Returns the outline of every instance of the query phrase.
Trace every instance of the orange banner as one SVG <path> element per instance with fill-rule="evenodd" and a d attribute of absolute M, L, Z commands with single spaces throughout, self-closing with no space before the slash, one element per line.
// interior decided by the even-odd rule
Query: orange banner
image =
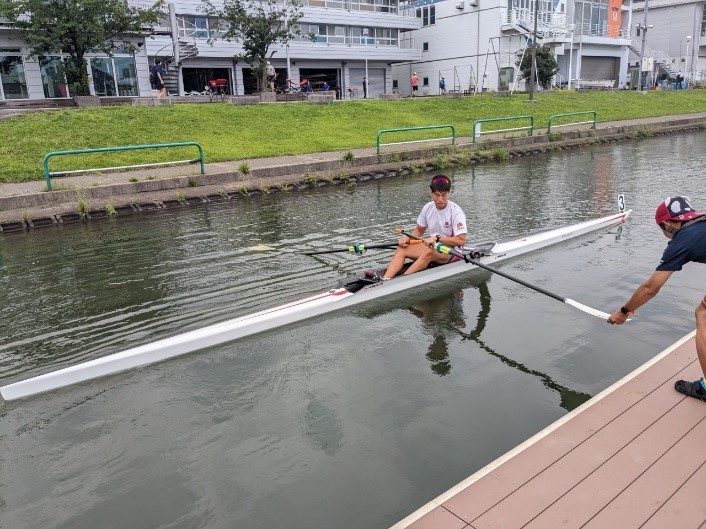
<path fill-rule="evenodd" d="M 617 38 L 620 36 L 621 17 L 622 0 L 609 0 L 609 10 L 607 34 L 608 37 Z"/>

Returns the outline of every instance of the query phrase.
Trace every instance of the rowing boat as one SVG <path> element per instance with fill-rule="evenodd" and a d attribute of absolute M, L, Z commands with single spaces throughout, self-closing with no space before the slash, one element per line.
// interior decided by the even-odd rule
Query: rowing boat
<path fill-rule="evenodd" d="M 245 337 L 374 300 L 381 297 L 480 269 L 475 265 L 459 261 L 379 283 L 362 277 L 341 281 L 338 286 L 327 291 L 296 301 L 144 345 L 0 387 L 0 393 L 5 400 L 14 400 L 64 387 L 175 357 L 194 351 Z M 481 247 L 471 250 L 471 254 L 480 264 L 489 265 L 592 232 L 609 228 L 623 222 L 632 211 L 628 211 L 492 245 L 492 249 Z"/>

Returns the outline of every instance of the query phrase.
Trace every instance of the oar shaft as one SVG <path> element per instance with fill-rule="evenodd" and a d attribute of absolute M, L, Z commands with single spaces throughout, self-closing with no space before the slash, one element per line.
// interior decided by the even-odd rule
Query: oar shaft
<path fill-rule="evenodd" d="M 361 248 L 360 254 L 363 250 L 372 249 L 392 249 L 397 247 L 397 243 L 384 243 L 386 244 L 358 245 L 352 245 L 346 248 L 338 249 L 307 252 L 302 253 L 308 256 L 335 253 L 356 253 L 355 247 L 357 246 Z"/>
<path fill-rule="evenodd" d="M 510 275 L 495 268 L 491 267 L 469 257 L 442 243 L 437 243 L 431 247 L 436 247 L 437 251 L 450 254 L 460 258 L 469 263 L 522 285 L 562 302 L 566 303 L 567 299 L 538 286 L 534 285 L 514 276 Z M 400 230 L 399 233 L 412 239 L 423 241 L 421 237 L 416 236 Z"/>
<path fill-rule="evenodd" d="M 370 244 L 357 243 L 346 248 L 308 252 L 302 254 L 308 256 L 335 253 L 344 253 L 348 252 L 353 253 L 363 253 L 369 249 L 393 249 L 398 246 L 398 242 L 392 242 L 388 243 Z M 414 243 L 418 243 L 420 241 L 413 241 Z"/>

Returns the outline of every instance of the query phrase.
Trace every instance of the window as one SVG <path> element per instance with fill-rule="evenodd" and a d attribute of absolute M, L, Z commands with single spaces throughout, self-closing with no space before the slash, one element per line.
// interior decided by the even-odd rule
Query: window
<path fill-rule="evenodd" d="M 429 44 L 428 42 L 424 42 L 422 46 L 422 51 L 429 51 Z"/>
<path fill-rule="evenodd" d="M 209 38 L 209 21 L 207 17 L 203 16 L 189 16 L 185 15 L 177 18 L 177 24 L 179 32 L 179 36 L 183 38 L 195 37 L 196 38 Z"/>
<path fill-rule="evenodd" d="M 425 86 L 429 86 L 429 79 L 428 77 L 424 77 L 422 81 L 422 85 Z"/>
<path fill-rule="evenodd" d="M 135 62 L 132 57 L 116 57 L 114 58 L 92 58 L 90 62 L 93 80 L 94 90 L 95 94 L 99 96 L 135 96 L 139 95 Z"/>
<path fill-rule="evenodd" d="M 393 90 L 396 89 L 398 89 L 398 79 L 397 81 L 396 79 L 392 81 L 392 86 Z"/>
<path fill-rule="evenodd" d="M 44 93 L 44 98 L 60 98 L 69 97 L 68 89 L 65 78 L 60 67 L 61 63 L 61 57 L 55 56 L 50 57 L 40 57 L 39 61 Z"/>
<path fill-rule="evenodd" d="M 118 91 L 118 96 L 137 96 L 139 95 L 135 62 L 132 57 L 115 57 L 113 60 L 115 68 Z"/>
<path fill-rule="evenodd" d="M 431 5 L 429 6 L 424 6 L 420 8 L 417 8 L 416 13 L 417 18 L 422 18 L 422 26 L 435 25 L 435 5 Z"/>
<path fill-rule="evenodd" d="M 11 50 L 0 50 L 0 99 L 28 99 L 28 93 L 23 64 L 22 57 L 19 49 Z"/>

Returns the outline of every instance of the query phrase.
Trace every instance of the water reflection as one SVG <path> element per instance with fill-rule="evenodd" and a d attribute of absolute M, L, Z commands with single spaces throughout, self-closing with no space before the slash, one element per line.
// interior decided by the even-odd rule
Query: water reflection
<path fill-rule="evenodd" d="M 432 372 L 440 376 L 449 375 L 452 369 L 449 347 L 451 342 L 450 335 L 456 335 L 463 341 L 472 341 L 488 354 L 498 359 L 506 366 L 539 379 L 545 387 L 559 394 L 561 407 L 569 412 L 589 399 L 591 395 L 568 388 L 556 382 L 546 373 L 530 368 L 489 346 L 481 337 L 486 327 L 491 311 L 491 296 L 487 277 L 481 281 L 473 281 L 464 285 L 464 288 L 456 288 L 447 293 L 431 299 L 422 299 L 404 309 L 421 320 L 423 329 L 430 339 L 425 356 L 430 363 Z M 467 293 L 477 289 L 480 308 L 476 317 L 475 327 L 470 331 L 462 330 L 466 325 L 466 317 L 463 306 L 464 289 Z"/>
<path fill-rule="evenodd" d="M 545 387 L 559 393 L 562 407 L 569 412 L 591 398 L 591 395 L 569 389 L 557 383 L 547 374 L 530 368 L 496 351 L 485 343 L 480 337 L 486 326 L 491 306 L 491 297 L 487 282 L 477 284 L 481 309 L 478 314 L 476 326 L 471 332 L 464 332 L 456 325 L 452 324 L 453 320 L 442 321 L 446 329 L 459 335 L 463 341 L 471 341 L 477 344 L 483 351 L 500 360 L 504 364 L 523 373 L 531 375 L 539 379 Z"/>
<path fill-rule="evenodd" d="M 466 323 L 463 311 L 463 292 L 460 288 L 454 290 L 447 294 L 432 300 L 424 300 L 407 307 L 408 311 L 420 319 L 425 330 L 431 337 L 431 341 L 428 346 L 426 357 L 430 362 L 432 371 L 439 376 L 443 376 L 449 374 L 451 370 L 451 363 L 449 357 L 447 334 L 443 326 L 449 324 L 456 326 L 462 326 Z"/>

